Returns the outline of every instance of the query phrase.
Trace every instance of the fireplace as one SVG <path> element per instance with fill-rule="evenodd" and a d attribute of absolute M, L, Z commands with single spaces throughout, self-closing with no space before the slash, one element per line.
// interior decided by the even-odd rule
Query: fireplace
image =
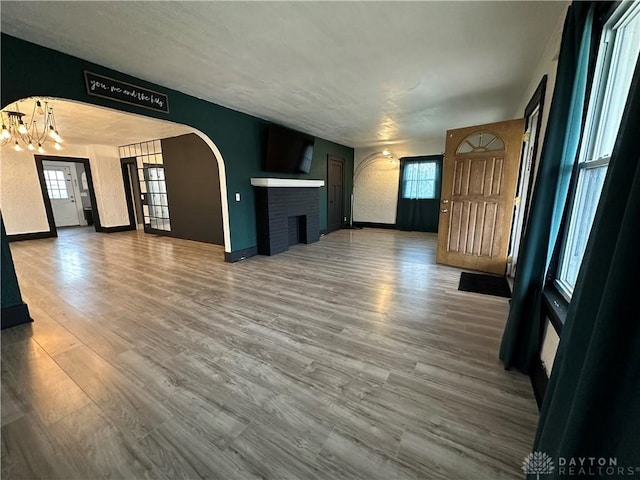
<path fill-rule="evenodd" d="M 255 192 L 257 231 L 258 238 L 257 245 L 259 254 L 266 255 L 275 255 L 288 250 L 289 246 L 299 243 L 309 244 L 318 241 L 320 236 L 319 217 L 319 188 L 325 184 L 323 180 L 309 180 L 266 178 L 252 178 L 251 183 L 254 187 Z"/>

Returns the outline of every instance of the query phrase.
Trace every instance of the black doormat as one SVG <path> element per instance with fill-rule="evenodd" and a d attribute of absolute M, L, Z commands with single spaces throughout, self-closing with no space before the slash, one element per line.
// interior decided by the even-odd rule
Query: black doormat
<path fill-rule="evenodd" d="M 463 272 L 461 274 L 458 290 L 490 295 L 511 298 L 511 291 L 508 283 L 505 277 L 501 276 L 464 272 Z"/>

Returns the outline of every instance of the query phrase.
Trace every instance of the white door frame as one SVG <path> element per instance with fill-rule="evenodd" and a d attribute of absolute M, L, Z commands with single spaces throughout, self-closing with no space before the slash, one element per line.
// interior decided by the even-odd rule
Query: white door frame
<path fill-rule="evenodd" d="M 538 165 L 538 159 L 543 139 L 541 135 L 544 130 L 543 122 L 544 106 L 546 98 L 546 91 L 547 75 L 544 75 L 538 85 L 525 109 L 524 115 L 526 123 L 526 132 L 521 157 L 520 174 L 517 192 L 517 201 L 514 210 L 514 217 L 511 234 L 507 265 L 507 277 L 515 278 L 521 241 L 525 230 L 530 207 L 530 201 L 534 188 Z"/>
<path fill-rule="evenodd" d="M 524 208 L 528 208 L 526 200 L 528 198 L 530 179 L 533 172 L 534 156 L 537 134 L 537 127 L 540 108 L 536 107 L 529 117 L 526 118 L 527 128 L 525 134 L 525 139 L 521 161 L 514 215 L 514 221 L 511 233 L 511 238 L 508 258 L 510 260 L 507 265 L 507 276 L 514 277 L 518 258 L 520 242 L 523 232 L 524 220 L 527 213 Z"/>

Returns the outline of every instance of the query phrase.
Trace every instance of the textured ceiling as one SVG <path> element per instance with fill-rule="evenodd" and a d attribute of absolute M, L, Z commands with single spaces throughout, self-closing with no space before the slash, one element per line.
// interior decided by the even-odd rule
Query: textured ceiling
<path fill-rule="evenodd" d="M 442 138 L 446 129 L 510 118 L 524 93 L 536 65 L 557 22 L 566 9 L 566 2 L 510 2 L 1 2 L 1 31 L 168 87 L 334 141 L 356 147 L 417 139 Z"/>
<path fill-rule="evenodd" d="M 194 132 L 192 128 L 182 125 L 86 104 L 56 99 L 49 99 L 49 106 L 53 108 L 57 128 L 63 140 L 62 147 L 69 144 L 80 145 L 92 144 L 118 146 L 158 139 L 167 138 Z M 33 111 L 33 99 L 26 100 L 8 105 L 5 110 L 18 110 L 26 115 L 24 119 L 26 124 L 30 124 Z M 43 118 L 36 113 L 37 126 L 42 126 Z"/>

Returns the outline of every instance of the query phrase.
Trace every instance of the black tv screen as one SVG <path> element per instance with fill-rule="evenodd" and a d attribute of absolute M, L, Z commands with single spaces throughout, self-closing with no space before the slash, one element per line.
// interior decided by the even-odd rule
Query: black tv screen
<path fill-rule="evenodd" d="M 273 124 L 271 124 L 268 129 L 267 152 L 264 167 L 265 171 L 283 173 L 310 173 L 313 155 L 314 137 Z"/>

